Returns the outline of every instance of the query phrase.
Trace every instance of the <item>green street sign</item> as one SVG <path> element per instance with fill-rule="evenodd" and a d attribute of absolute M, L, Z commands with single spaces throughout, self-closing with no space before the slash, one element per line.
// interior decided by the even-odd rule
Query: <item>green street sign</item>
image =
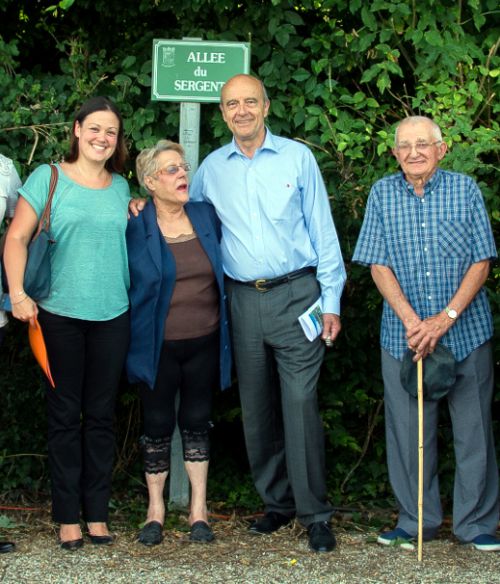
<path fill-rule="evenodd" d="M 228 79 L 237 74 L 250 72 L 250 43 L 244 43 L 154 39 L 153 44 L 152 87 L 151 100 L 156 101 L 197 102 L 219 102 L 221 88 Z"/>

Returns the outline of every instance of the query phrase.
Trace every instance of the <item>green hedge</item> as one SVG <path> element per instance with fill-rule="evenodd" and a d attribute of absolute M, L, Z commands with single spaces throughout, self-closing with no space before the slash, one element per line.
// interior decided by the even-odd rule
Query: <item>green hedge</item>
<path fill-rule="evenodd" d="M 373 0 L 368 8 L 363 0 L 284 0 L 231 2 L 227 0 L 134 0 L 67 0 L 58 3 L 5 0 L 0 10 L 2 33 L 0 41 L 0 151 L 16 160 L 23 179 L 39 163 L 60 158 L 66 147 L 72 112 L 88 96 L 105 93 L 116 101 L 124 116 L 132 156 L 160 138 L 178 139 L 179 105 L 150 102 L 152 38 L 200 37 L 211 40 L 252 41 L 252 71 L 263 79 L 272 101 L 269 123 L 273 131 L 306 142 L 315 152 L 325 178 L 349 276 L 343 299 L 343 336 L 326 358 L 319 391 L 326 429 L 330 494 L 337 505 L 385 504 L 391 499 L 386 476 L 378 338 L 381 302 L 367 270 L 349 264 L 372 182 L 397 168 L 390 153 L 394 123 L 407 114 L 431 115 L 441 127 L 450 149 L 443 166 L 473 175 L 481 185 L 495 231 L 498 235 L 500 211 L 497 188 L 499 163 L 499 48 L 498 6 L 496 0 L 457 0 L 408 2 Z M 2 492 L 46 482 L 46 466 L 38 454 L 45 454 L 44 390 L 26 346 L 22 325 L 13 325 L 0 356 L 0 443 L 6 456 L 0 469 Z M 235 505 L 258 504 L 247 474 L 237 396 L 235 392 L 217 398 L 211 495 Z M 119 413 L 119 462 L 116 475 L 123 482 L 140 476 L 135 444 L 140 416 L 134 390 L 123 383 Z M 215 105 L 203 105 L 201 156 L 228 140 L 227 131 Z M 443 489 L 446 497 L 450 494 L 452 453 L 446 414 L 442 422 Z M 498 331 L 500 308 L 499 269 L 495 267 L 488 285 Z M 129 177 L 134 192 L 139 192 L 131 166 Z M 496 364 L 499 357 L 500 345 L 495 341 Z M 497 390 L 495 414 L 500 396 Z"/>

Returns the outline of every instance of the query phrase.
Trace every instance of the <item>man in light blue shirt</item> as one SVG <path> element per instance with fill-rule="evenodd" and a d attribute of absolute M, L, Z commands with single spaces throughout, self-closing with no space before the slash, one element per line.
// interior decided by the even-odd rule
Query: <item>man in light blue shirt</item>
<path fill-rule="evenodd" d="M 190 189 L 191 199 L 212 202 L 222 223 L 222 257 L 225 271 L 247 450 L 256 487 L 265 504 L 266 515 L 249 528 L 255 534 L 271 533 L 295 517 L 308 529 L 310 547 L 315 551 L 331 551 L 336 545 L 329 525 L 332 509 L 327 500 L 325 474 L 323 429 L 317 403 L 317 383 L 325 348 L 319 337 L 309 342 L 296 319 L 320 297 L 323 311 L 323 340 L 330 347 L 340 331 L 340 299 L 346 275 L 325 187 L 317 164 L 310 150 L 300 143 L 273 135 L 265 125 L 270 103 L 262 83 L 250 75 L 236 75 L 222 88 L 221 109 L 224 120 L 233 134 L 232 142 L 209 155 L 196 173 Z"/>

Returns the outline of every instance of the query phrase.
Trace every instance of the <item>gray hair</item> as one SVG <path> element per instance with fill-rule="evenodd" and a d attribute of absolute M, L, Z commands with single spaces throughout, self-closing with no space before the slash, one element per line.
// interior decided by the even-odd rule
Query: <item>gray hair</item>
<path fill-rule="evenodd" d="M 425 122 L 430 125 L 433 136 L 437 141 L 443 142 L 441 130 L 437 124 L 430 118 L 425 116 L 410 116 L 405 118 L 398 123 L 396 127 L 395 134 L 395 143 L 398 144 L 398 132 L 401 126 L 408 124 L 412 124 L 412 125 Z"/>
<path fill-rule="evenodd" d="M 178 153 L 183 157 L 185 155 L 183 147 L 179 144 L 171 141 L 163 139 L 158 141 L 156 145 L 142 150 L 137 157 L 136 162 L 136 173 L 139 184 L 147 190 L 148 190 L 144 181 L 145 177 L 154 175 L 159 170 L 158 168 L 157 159 L 160 153 L 167 151 L 174 151 Z"/>

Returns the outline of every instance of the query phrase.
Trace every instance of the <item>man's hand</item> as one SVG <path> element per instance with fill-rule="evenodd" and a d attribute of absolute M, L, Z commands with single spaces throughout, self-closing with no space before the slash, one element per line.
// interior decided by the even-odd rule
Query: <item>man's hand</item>
<path fill-rule="evenodd" d="M 133 216 L 137 217 L 139 214 L 144 208 L 147 202 L 147 198 L 132 198 L 129 202 L 129 219 L 130 217 L 130 212 Z"/>
<path fill-rule="evenodd" d="M 330 313 L 323 313 L 323 331 L 321 337 L 324 340 L 327 347 L 330 347 L 337 337 L 340 332 L 341 328 L 341 323 L 340 318 L 338 315 Z"/>
<path fill-rule="evenodd" d="M 420 323 L 407 329 L 408 347 L 417 353 L 412 361 L 416 362 L 421 358 L 425 358 L 428 354 L 433 352 L 440 339 L 446 334 L 453 324 L 453 320 L 449 318 L 445 312 L 441 312 L 420 322 Z"/>

